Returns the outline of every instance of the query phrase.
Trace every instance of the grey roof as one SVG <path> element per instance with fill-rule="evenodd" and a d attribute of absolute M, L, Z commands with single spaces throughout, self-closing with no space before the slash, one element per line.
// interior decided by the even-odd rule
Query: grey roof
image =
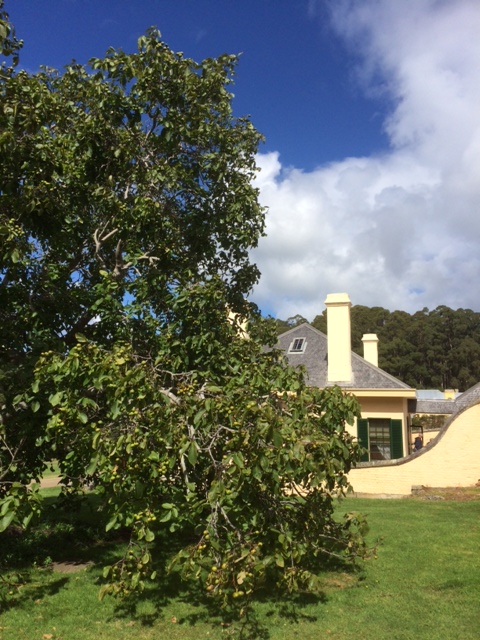
<path fill-rule="evenodd" d="M 285 354 L 290 364 L 294 366 L 304 366 L 307 374 L 307 383 L 312 386 L 323 388 L 329 385 L 327 378 L 328 369 L 328 341 L 327 336 L 307 323 L 303 323 L 279 336 L 277 345 Z M 352 351 L 352 367 L 353 379 L 351 383 L 339 383 L 343 388 L 364 389 L 411 389 L 409 386 L 381 369 L 369 363 Z M 307 344 L 303 353 L 288 353 L 289 348 L 295 338 L 305 338 Z"/>
<path fill-rule="evenodd" d="M 455 411 L 459 411 L 463 409 L 474 405 L 480 402 L 480 383 L 476 384 L 457 397 L 454 402 L 455 407 Z"/>
<path fill-rule="evenodd" d="M 432 400 L 418 399 L 413 403 L 415 403 L 411 410 L 412 413 L 433 414 L 447 415 L 452 414 L 455 410 L 455 402 L 451 399 Z"/>
<path fill-rule="evenodd" d="M 451 399 L 442 399 L 438 400 L 430 399 L 422 399 L 421 391 L 417 391 L 417 400 L 409 400 L 409 412 L 413 413 L 434 414 L 441 414 L 446 415 L 451 414 L 455 414 L 473 405 L 480 403 L 480 383 L 477 384 L 456 397 L 455 400 Z"/>

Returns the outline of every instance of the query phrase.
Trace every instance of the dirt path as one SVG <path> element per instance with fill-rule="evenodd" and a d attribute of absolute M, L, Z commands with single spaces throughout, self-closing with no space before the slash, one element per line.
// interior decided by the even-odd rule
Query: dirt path
<path fill-rule="evenodd" d="M 52 488 L 57 486 L 60 480 L 60 478 L 56 476 L 52 476 L 52 477 L 43 478 L 40 484 L 42 489 L 43 488 Z"/>

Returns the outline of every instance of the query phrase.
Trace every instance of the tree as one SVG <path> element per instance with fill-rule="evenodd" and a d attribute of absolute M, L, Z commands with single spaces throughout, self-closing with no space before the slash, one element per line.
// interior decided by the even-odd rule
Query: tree
<path fill-rule="evenodd" d="M 12 57 L 12 65 L 7 67 L 7 61 L 2 61 L 1 70 L 1 76 L 11 72 L 12 70 L 18 63 L 19 59 L 19 52 L 23 45 L 23 41 L 19 40 L 16 38 L 14 26 L 10 23 L 8 13 L 3 8 L 4 4 L 4 0 L 0 0 L 0 55 L 6 58 Z"/>
<path fill-rule="evenodd" d="M 277 336 L 289 330 L 302 324 L 308 322 L 305 318 L 298 313 L 295 317 L 289 317 L 286 321 L 278 319 L 275 320 Z"/>
<path fill-rule="evenodd" d="M 209 592 L 228 598 L 248 595 L 267 574 L 278 574 L 288 588 L 312 585 L 314 568 L 331 554 L 350 559 L 365 553 L 361 519 L 352 513 L 343 522 L 333 517 L 334 499 L 348 489 L 347 473 L 359 457 L 359 448 L 343 428 L 357 413 L 356 401 L 337 390 L 322 391 L 307 389 L 301 374 L 288 367 L 272 346 L 275 337 L 246 297 L 259 275 L 248 254 L 263 232 L 264 216 L 252 184 L 257 146 L 261 138 L 248 119 L 232 117 L 229 87 L 237 58 L 227 55 L 197 63 L 171 51 L 152 29 L 140 39 L 135 55 L 109 49 L 105 58 L 67 66 L 62 73 L 45 68 L 36 74 L 9 71 L 0 83 L 0 233 L 3 237 L 0 271 L 1 412 L 0 529 L 14 522 L 26 525 L 39 504 L 37 492 L 28 486 L 52 458 L 57 458 L 65 492 L 79 492 L 91 484 L 103 495 L 108 529 L 128 527 L 132 538 L 126 555 L 106 571 L 108 593 L 128 593 L 150 575 L 151 544 L 160 528 L 190 530 L 191 542 L 176 557 L 185 572 L 200 576 Z M 249 321 L 249 338 L 239 327 Z"/>

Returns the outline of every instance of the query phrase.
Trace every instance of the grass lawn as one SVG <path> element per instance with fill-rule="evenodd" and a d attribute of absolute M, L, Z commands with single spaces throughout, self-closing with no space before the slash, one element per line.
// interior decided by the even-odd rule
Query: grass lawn
<path fill-rule="evenodd" d="M 1 540 L 0 563 L 4 577 L 13 582 L 20 571 L 28 578 L 24 586 L 5 589 L 0 605 L 0 640 L 151 640 L 161 638 L 172 640 L 239 638 L 282 640 L 354 639 L 427 640 L 478 639 L 480 635 L 480 496 L 478 492 L 467 501 L 440 499 L 370 500 L 349 498 L 342 506 L 343 510 L 359 510 L 369 515 L 371 541 L 383 536 L 377 559 L 369 561 L 359 573 L 324 573 L 322 593 L 317 596 L 280 597 L 272 593 L 260 594 L 254 605 L 254 621 L 242 630 L 239 622 L 227 623 L 195 585 L 185 585 L 174 577 L 165 577 L 159 588 L 147 590 L 139 602 L 123 604 L 109 598 L 100 603 L 98 596 L 102 568 L 122 540 L 105 540 L 96 527 L 96 514 L 92 511 L 82 511 L 74 523 L 43 524 L 29 534 Z M 53 569 L 47 565 L 50 560 L 61 562 Z M 48 490 L 52 496 L 58 490 Z"/>

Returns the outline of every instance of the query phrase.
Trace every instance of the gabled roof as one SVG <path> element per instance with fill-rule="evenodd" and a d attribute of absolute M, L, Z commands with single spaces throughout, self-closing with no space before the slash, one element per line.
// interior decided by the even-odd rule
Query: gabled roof
<path fill-rule="evenodd" d="M 290 364 L 294 366 L 303 366 L 307 373 L 306 377 L 308 385 L 323 388 L 328 386 L 328 341 L 327 336 L 306 322 L 280 335 L 276 346 L 284 352 Z M 411 389 L 408 385 L 368 362 L 363 358 L 352 352 L 352 370 L 353 378 L 351 383 L 340 385 L 344 388 L 359 389 L 376 389 L 380 390 L 395 389 Z M 295 338 L 305 338 L 306 344 L 305 348 L 302 352 L 288 353 L 290 346 Z"/>

